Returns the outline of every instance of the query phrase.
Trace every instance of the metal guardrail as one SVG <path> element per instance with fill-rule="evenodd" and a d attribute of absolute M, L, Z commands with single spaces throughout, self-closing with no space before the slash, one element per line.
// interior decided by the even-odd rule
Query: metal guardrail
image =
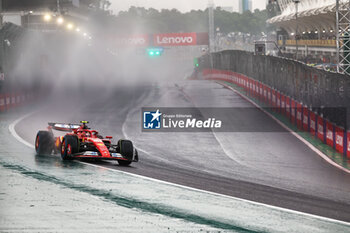
<path fill-rule="evenodd" d="M 350 122 L 349 114 L 346 114 L 346 109 L 350 109 L 350 77 L 346 75 L 320 70 L 306 65 L 306 64 L 293 60 L 284 58 L 269 56 L 257 55 L 243 51 L 223 51 L 217 53 L 209 54 L 199 58 L 199 65 L 198 69 L 212 69 L 229 70 L 243 74 L 270 86 L 270 87 L 278 90 L 282 93 L 289 96 L 310 108 L 318 114 L 323 116 L 341 127 L 346 128 L 348 124 L 345 122 Z"/>

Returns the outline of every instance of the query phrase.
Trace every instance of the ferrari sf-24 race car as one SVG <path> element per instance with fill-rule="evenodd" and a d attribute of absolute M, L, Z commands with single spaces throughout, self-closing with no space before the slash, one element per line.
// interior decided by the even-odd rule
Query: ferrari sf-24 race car
<path fill-rule="evenodd" d="M 38 132 L 36 137 L 35 148 L 37 154 L 44 154 L 61 153 L 62 160 L 79 159 L 110 160 L 114 160 L 118 161 L 119 165 L 126 166 L 130 165 L 133 162 L 138 162 L 138 153 L 132 142 L 128 140 L 119 140 L 117 144 L 112 144 L 111 140 L 112 136 L 103 137 L 95 130 L 91 130 L 87 125 L 89 121 L 81 121 L 81 124 L 49 123 L 48 124 L 47 130 Z M 59 136 L 55 137 L 52 130 L 67 132 L 64 136 Z"/>

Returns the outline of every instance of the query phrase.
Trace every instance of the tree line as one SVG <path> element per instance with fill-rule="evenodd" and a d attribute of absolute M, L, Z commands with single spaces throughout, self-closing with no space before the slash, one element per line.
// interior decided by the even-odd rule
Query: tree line
<path fill-rule="evenodd" d="M 134 33 L 160 33 L 183 32 L 204 32 L 208 31 L 208 24 L 209 20 L 208 13 L 208 9 L 204 10 L 193 10 L 189 12 L 183 13 L 175 9 L 170 10 L 166 9 L 159 10 L 152 8 L 137 7 L 131 6 L 128 11 L 120 11 L 117 15 L 105 14 L 100 11 L 99 14 L 95 14 L 92 19 L 96 21 L 96 25 L 105 25 L 101 28 L 94 28 L 97 30 L 108 30 L 115 33 L 125 33 L 129 34 Z M 256 34 L 267 31 L 266 22 L 268 18 L 268 14 L 266 10 L 261 11 L 257 9 L 253 12 L 247 11 L 242 14 L 235 12 L 228 12 L 218 7 L 214 11 L 214 15 L 215 29 L 219 28 L 221 33 L 238 32 Z"/>

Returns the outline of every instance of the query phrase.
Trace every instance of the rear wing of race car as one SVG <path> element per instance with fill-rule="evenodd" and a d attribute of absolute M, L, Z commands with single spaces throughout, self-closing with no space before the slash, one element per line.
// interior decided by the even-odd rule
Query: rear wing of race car
<path fill-rule="evenodd" d="M 74 130 L 74 129 L 78 129 L 80 126 L 79 124 L 65 123 L 48 123 L 48 124 L 52 129 L 60 131 L 69 131 L 67 132 Z"/>

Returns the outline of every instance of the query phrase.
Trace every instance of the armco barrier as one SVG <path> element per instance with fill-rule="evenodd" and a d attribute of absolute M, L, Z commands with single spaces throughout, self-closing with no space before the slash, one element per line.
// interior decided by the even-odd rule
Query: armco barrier
<path fill-rule="evenodd" d="M 243 75 L 228 71 L 227 72 L 211 70 L 209 71 L 203 71 L 203 79 L 214 80 L 219 80 L 234 83 L 238 86 L 242 87 L 245 90 L 246 94 L 259 100 L 265 103 L 266 106 L 278 111 L 281 114 L 286 116 L 294 124 L 300 129 L 301 129 L 320 139 L 324 143 L 337 150 L 337 152 L 341 153 L 350 158 L 350 132 L 345 131 L 342 127 L 337 126 L 328 120 L 326 120 L 310 109 L 290 97 L 283 94 L 267 85 Z M 6 97 L 5 102 L 6 104 Z"/>

